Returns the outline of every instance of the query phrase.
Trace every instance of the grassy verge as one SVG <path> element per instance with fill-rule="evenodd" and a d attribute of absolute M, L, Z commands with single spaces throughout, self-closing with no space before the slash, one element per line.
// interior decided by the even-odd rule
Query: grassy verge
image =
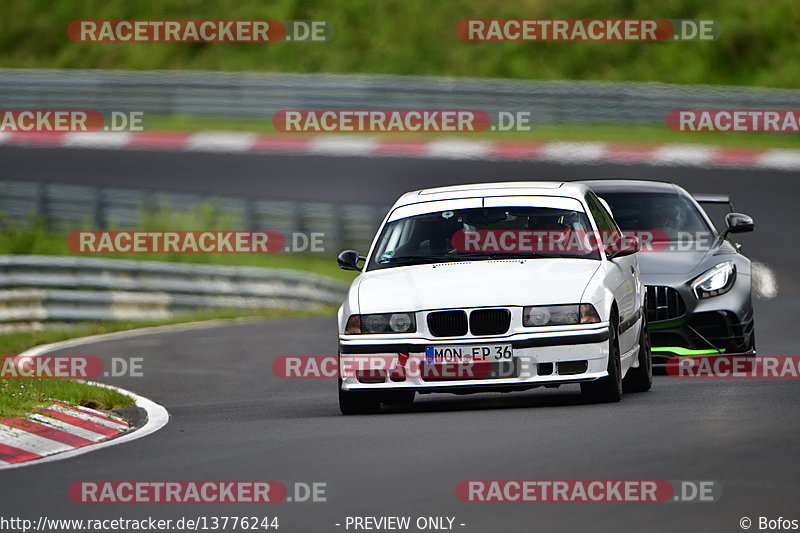
<path fill-rule="evenodd" d="M 53 400 L 72 405 L 79 405 L 101 410 L 107 410 L 123 408 L 133 405 L 133 399 L 126 395 L 116 391 L 68 379 L 23 378 L 18 379 L 0 379 L 0 417 L 18 416 L 23 417 L 37 407 L 42 407 L 50 404 Z"/>
<path fill-rule="evenodd" d="M 587 0 L 568 2 L 485 0 L 404 0 L 384 1 L 286 0 L 267 2 L 260 0 L 211 0 L 140 2 L 117 0 L 84 0 L 80 2 L 54 2 L 50 0 L 30 0 L 23 2 L 4 2 L 0 11 L 0 66 L 28 68 L 193 69 L 235 71 L 312 72 L 502 77 L 529 79 L 579 79 L 749 85 L 795 88 L 800 77 L 796 30 L 800 25 L 800 8 L 796 0 L 747 1 L 703 0 L 674 0 L 656 4 L 643 0 Z M 466 18 L 550 19 L 621 18 L 633 19 L 676 18 L 717 20 L 723 30 L 720 39 L 709 42 L 462 42 L 455 33 L 456 22 Z M 72 20 L 98 20 L 237 19 L 326 20 L 334 31 L 330 42 L 218 43 L 72 42 L 65 31 Z"/>
<path fill-rule="evenodd" d="M 553 141 L 586 142 L 598 141 L 602 142 L 640 144 L 695 144 L 757 149 L 762 148 L 777 148 L 800 149 L 800 138 L 797 134 L 700 132 L 694 133 L 682 133 L 669 130 L 666 125 L 566 124 L 542 124 L 533 126 L 532 131 L 497 132 L 487 131 L 457 135 L 459 139 L 472 140 L 487 140 L 517 142 L 549 142 Z M 178 115 L 174 116 L 155 116 L 148 118 L 146 125 L 152 130 L 197 131 L 216 130 L 276 134 L 270 120 L 248 120 L 205 118 Z M 429 138 L 454 137 L 455 134 L 430 133 L 405 134 L 387 133 L 361 134 L 397 138 Z"/>
<path fill-rule="evenodd" d="M 53 400 L 100 409 L 110 409 L 123 408 L 133 404 L 133 400 L 129 397 L 112 390 L 94 386 L 67 379 L 27 378 L 8 379 L 0 378 L 0 417 L 23 416 L 36 407 L 43 406 Z M 74 328 L 12 333 L 0 335 L 0 356 L 12 356 L 37 345 L 57 342 L 73 338 L 139 328 L 216 319 L 226 319 L 246 317 L 267 317 L 271 318 L 313 316 L 331 316 L 336 313 L 332 306 L 309 311 L 270 310 L 250 311 L 226 311 L 198 313 L 166 320 L 116 322 L 99 322 L 82 324 Z"/>

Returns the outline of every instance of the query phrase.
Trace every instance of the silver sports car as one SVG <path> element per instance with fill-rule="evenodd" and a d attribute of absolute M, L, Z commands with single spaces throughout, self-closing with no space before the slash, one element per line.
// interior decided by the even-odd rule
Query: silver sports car
<path fill-rule="evenodd" d="M 731 234 L 752 231 L 754 227 L 752 217 L 734 212 L 727 195 L 691 195 L 676 184 L 635 180 L 590 180 L 583 182 L 608 204 L 621 230 L 639 233 L 641 241 L 651 241 L 638 256 L 642 279 L 647 287 L 647 305 L 654 364 L 659 365 L 674 357 L 726 355 L 755 355 L 754 317 L 751 296 L 751 261 L 740 252 L 741 245 L 731 239 Z M 700 204 L 727 203 L 731 211 L 725 217 L 726 228 L 720 233 Z"/>

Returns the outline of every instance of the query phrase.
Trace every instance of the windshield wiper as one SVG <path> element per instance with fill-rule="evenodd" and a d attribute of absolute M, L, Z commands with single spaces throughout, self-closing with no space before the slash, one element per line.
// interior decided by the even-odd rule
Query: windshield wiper
<path fill-rule="evenodd" d="M 509 253 L 464 253 L 456 255 L 416 256 L 397 256 L 380 260 L 378 264 L 401 264 L 405 265 L 414 264 L 428 264 L 440 262 L 453 262 L 483 260 L 525 259 L 546 258 L 560 257 L 560 254 L 546 254 L 531 252 L 522 252 L 516 253 L 513 252 Z"/>
<path fill-rule="evenodd" d="M 396 256 L 379 260 L 378 264 L 425 264 L 458 260 L 458 257 L 442 255 L 443 256 Z"/>
<path fill-rule="evenodd" d="M 479 259 L 497 260 L 508 259 L 523 259 L 547 257 L 551 257 L 552 256 L 533 252 L 511 252 L 507 253 L 498 253 L 490 254 L 484 253 L 460 254 L 457 258 L 470 260 Z"/>

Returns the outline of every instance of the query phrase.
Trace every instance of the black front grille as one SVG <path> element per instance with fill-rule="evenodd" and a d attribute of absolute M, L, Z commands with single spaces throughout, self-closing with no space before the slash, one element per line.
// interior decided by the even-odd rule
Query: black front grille
<path fill-rule="evenodd" d="M 510 325 L 511 315 L 509 310 L 505 309 L 487 309 L 474 311 L 470 314 L 469 321 L 469 325 L 471 333 L 476 336 L 485 335 L 497 335 L 502 334 L 508 331 Z"/>
<path fill-rule="evenodd" d="M 685 313 L 686 309 L 685 305 L 678 291 L 671 287 L 659 286 L 647 286 L 647 301 L 648 321 L 653 322 L 673 319 L 681 316 Z"/>
<path fill-rule="evenodd" d="M 467 314 L 463 311 L 443 311 L 431 313 L 427 316 L 427 322 L 429 330 L 434 337 L 453 337 L 466 335 L 468 328 Z"/>

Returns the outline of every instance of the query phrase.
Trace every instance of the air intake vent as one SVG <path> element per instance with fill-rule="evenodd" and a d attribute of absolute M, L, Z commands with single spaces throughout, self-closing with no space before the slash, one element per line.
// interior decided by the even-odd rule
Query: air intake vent
<path fill-rule="evenodd" d="M 673 319 L 682 316 L 686 311 L 685 305 L 678 291 L 671 287 L 657 286 L 647 286 L 647 303 L 648 321 L 653 322 Z"/>
<path fill-rule="evenodd" d="M 436 337 L 454 337 L 467 335 L 468 327 L 467 314 L 463 311 L 443 311 L 439 312 L 430 313 L 427 318 L 428 327 L 432 335 Z"/>
<path fill-rule="evenodd" d="M 584 373 L 588 370 L 588 361 L 584 360 L 579 361 L 563 361 L 557 363 L 557 373 L 560 375 L 572 375 Z"/>
<path fill-rule="evenodd" d="M 488 309 L 474 311 L 470 314 L 469 323 L 471 333 L 476 336 L 489 335 L 499 335 L 507 332 L 509 328 L 511 316 L 510 311 L 506 309 Z"/>

